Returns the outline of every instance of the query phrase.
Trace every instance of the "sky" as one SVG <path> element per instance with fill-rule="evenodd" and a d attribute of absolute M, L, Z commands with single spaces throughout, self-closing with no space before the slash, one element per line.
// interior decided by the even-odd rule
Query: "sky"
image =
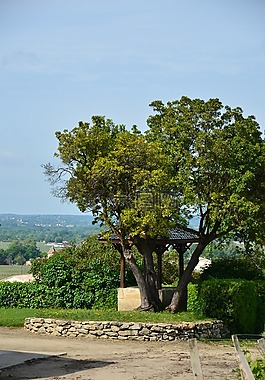
<path fill-rule="evenodd" d="M 64 203 L 52 196 L 50 186 L 45 177 L 41 165 L 52 161 L 57 148 L 55 132 L 74 128 L 80 120 L 90 121 L 92 115 L 103 115 L 113 120 L 117 124 L 125 124 L 129 129 L 134 123 L 143 131 L 146 127 L 146 118 L 153 113 L 149 105 L 153 100 L 169 101 L 178 99 L 183 95 L 199 99 L 219 98 L 223 103 L 232 107 L 241 106 L 245 116 L 254 114 L 263 132 L 265 124 L 265 0 L 259 0 L 147 0 L 126 1 L 122 0 L 0 0 L 0 170 L 1 174 L 0 195 L 0 213 L 33 214 L 80 214 L 75 204 Z"/>

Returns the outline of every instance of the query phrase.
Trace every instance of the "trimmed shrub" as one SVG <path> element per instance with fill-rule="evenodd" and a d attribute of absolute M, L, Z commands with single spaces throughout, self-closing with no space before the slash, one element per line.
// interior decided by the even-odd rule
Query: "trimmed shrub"
<path fill-rule="evenodd" d="M 256 331 L 259 332 L 264 332 L 265 330 L 265 281 L 255 281 L 257 293 L 257 310 L 256 327 Z"/>
<path fill-rule="evenodd" d="M 41 308 L 62 308 L 87 309 L 94 308 L 117 309 L 117 289 L 104 288 L 100 290 L 93 291 L 80 288 L 71 288 L 68 284 L 61 287 L 55 287 L 51 288 L 45 285 L 36 282 L 32 283 L 18 283 L 0 282 L 0 307 L 28 308 L 32 308 L 36 309 Z"/>
<path fill-rule="evenodd" d="M 192 312 L 196 315 L 200 316 L 202 314 L 202 310 L 199 299 L 199 285 L 197 284 L 189 283 L 188 286 L 188 293 L 187 306 L 187 310 L 188 312 Z"/>
<path fill-rule="evenodd" d="M 201 274 L 200 279 L 202 281 L 210 279 L 208 278 L 231 279 L 243 279 L 250 280 L 265 279 L 262 271 L 254 265 L 250 265 L 250 262 L 245 259 L 239 258 L 228 258 L 226 259 L 221 259 L 213 261 L 209 267 Z"/>
<path fill-rule="evenodd" d="M 265 317 L 264 314 L 265 281 L 232 280 L 226 279 L 210 279 L 203 282 L 198 286 L 198 299 L 192 301 L 195 306 L 205 317 L 216 318 L 223 320 L 228 326 L 232 333 L 251 333 L 260 332 L 263 327 L 262 325 Z M 190 307 L 191 311 L 195 311 L 195 310 Z"/>

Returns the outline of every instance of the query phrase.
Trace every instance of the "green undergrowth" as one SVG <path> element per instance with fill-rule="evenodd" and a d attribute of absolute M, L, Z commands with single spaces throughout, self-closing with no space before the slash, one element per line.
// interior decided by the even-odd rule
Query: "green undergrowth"
<path fill-rule="evenodd" d="M 39 309 L 17 308 L 0 308 L 0 326 L 15 327 L 22 327 L 24 323 L 25 318 L 31 317 L 48 318 L 70 320 L 87 321 L 91 320 L 98 321 L 109 321 L 132 322 L 168 323 L 193 322 L 200 321 L 193 313 L 187 312 L 183 312 L 176 314 L 172 314 L 168 312 L 153 313 L 151 312 L 124 311 L 120 312 L 113 310 L 95 310 L 73 309 Z"/>

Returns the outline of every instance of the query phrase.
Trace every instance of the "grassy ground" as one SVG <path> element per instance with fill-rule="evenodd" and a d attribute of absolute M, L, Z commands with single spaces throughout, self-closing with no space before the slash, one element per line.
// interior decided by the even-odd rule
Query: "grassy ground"
<path fill-rule="evenodd" d="M 109 320 L 110 321 L 133 322 L 173 323 L 199 321 L 192 313 L 182 312 L 184 313 L 173 314 L 166 312 L 157 313 L 132 311 L 128 312 L 120 312 L 113 310 L 87 310 L 79 309 L 75 310 L 63 309 L 34 309 L 0 308 L 0 326 L 15 327 L 23 326 L 25 318 L 30 317 L 50 318 L 71 320 L 88 321 L 88 320 L 103 321 Z"/>
<path fill-rule="evenodd" d="M 27 274 L 29 273 L 30 267 L 26 266 L 14 265 L 0 265 L 0 280 L 16 275 L 20 275 Z"/>
<path fill-rule="evenodd" d="M 10 243 L 11 242 L 1 241 L 0 242 L 0 249 L 2 249 L 6 250 L 8 247 Z"/>
<path fill-rule="evenodd" d="M 42 242 L 37 242 L 36 244 L 38 249 L 42 252 L 48 252 L 50 250 L 51 246 L 52 245 L 48 245 Z"/>
<path fill-rule="evenodd" d="M 36 243 L 37 247 L 38 248 L 39 248 L 41 252 L 48 252 L 51 247 L 51 246 L 46 244 L 42 242 L 38 242 Z M 11 242 L 5 241 L 0 241 L 0 249 L 2 249 L 6 250 L 8 247 L 10 243 Z"/>

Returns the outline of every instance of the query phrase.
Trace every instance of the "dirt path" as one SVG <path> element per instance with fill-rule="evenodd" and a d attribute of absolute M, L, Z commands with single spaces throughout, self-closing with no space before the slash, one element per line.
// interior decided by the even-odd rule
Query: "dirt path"
<path fill-rule="evenodd" d="M 94 340 L 83 338 L 65 338 L 36 335 L 21 329 L 0 328 L 0 350 L 57 353 L 65 352 L 67 354 L 62 356 L 31 360 L 23 364 L 3 370 L 0 374 L 0 379 L 7 379 L 14 380 L 18 379 L 57 380 L 61 379 L 70 380 L 119 380 L 123 379 L 148 380 L 168 380 L 172 379 L 193 380 L 193 376 L 191 368 L 188 343 L 184 341 L 174 342 L 140 342 L 105 340 Z M 221 344 L 208 344 L 199 342 L 199 346 L 202 366 L 205 379 L 236 380 L 235 370 L 237 363 L 233 347 Z"/>

